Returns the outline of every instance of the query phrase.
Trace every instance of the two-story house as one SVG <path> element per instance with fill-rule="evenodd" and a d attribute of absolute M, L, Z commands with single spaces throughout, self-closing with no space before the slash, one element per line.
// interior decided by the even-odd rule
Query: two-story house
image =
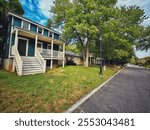
<path fill-rule="evenodd" d="M 5 69 L 14 72 L 16 71 L 18 75 L 26 75 L 40 73 L 45 73 L 47 67 L 53 68 L 53 66 L 59 64 L 57 63 L 61 63 L 64 68 L 65 45 L 66 44 L 61 41 L 60 40 L 60 33 L 59 33 L 48 28 L 23 17 L 10 12 L 8 14 L 8 22 L 7 39 L 4 46 L 4 55 L 3 64 Z"/>

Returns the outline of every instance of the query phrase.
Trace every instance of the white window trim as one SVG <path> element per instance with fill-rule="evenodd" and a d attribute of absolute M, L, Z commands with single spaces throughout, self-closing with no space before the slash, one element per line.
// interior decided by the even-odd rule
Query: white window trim
<path fill-rule="evenodd" d="M 43 46 L 43 42 L 37 42 L 37 44 L 41 44 L 41 54 L 42 52 Z"/>
<path fill-rule="evenodd" d="M 24 22 L 28 23 L 28 27 L 27 30 L 29 30 L 29 27 L 30 23 L 26 21 L 22 20 L 22 23 L 21 28 L 24 29 L 23 26 L 24 26 Z M 26 29 L 25 28 L 25 30 L 26 30 Z"/>
<path fill-rule="evenodd" d="M 37 27 L 37 33 L 42 35 L 43 35 L 43 30 L 44 29 L 38 26 Z M 41 28 L 42 30 L 42 32 L 40 33 L 38 32 L 39 28 Z"/>
<path fill-rule="evenodd" d="M 28 51 L 29 43 L 29 39 L 21 37 L 18 37 L 18 41 L 19 43 L 19 39 L 28 41 L 26 43 L 26 56 L 28 56 Z M 17 44 L 17 46 L 18 46 L 18 45 Z"/>

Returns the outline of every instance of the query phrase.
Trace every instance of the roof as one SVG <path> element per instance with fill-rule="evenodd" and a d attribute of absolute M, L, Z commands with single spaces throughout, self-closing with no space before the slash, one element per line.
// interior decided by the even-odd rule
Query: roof
<path fill-rule="evenodd" d="M 83 56 L 70 51 L 65 51 L 65 55 L 75 57 L 81 57 Z"/>
<path fill-rule="evenodd" d="M 8 15 L 11 15 L 22 19 L 26 21 L 28 21 L 32 23 L 36 24 L 36 25 L 46 29 L 50 31 L 61 35 L 61 33 L 56 31 L 52 29 L 50 29 L 45 26 L 43 26 L 43 25 L 33 21 L 34 20 L 31 20 L 22 16 L 12 12 L 8 12 Z"/>

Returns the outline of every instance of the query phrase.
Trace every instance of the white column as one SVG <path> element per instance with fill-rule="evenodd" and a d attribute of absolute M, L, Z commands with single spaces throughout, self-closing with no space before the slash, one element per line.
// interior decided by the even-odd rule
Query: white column
<path fill-rule="evenodd" d="M 38 39 L 38 35 L 36 35 L 35 40 L 35 55 L 36 57 L 36 52 Z"/>
<path fill-rule="evenodd" d="M 63 44 L 63 68 L 65 65 L 65 44 Z"/>
<path fill-rule="evenodd" d="M 15 42 L 14 44 L 17 48 L 18 44 L 18 29 L 16 29 L 15 36 Z M 13 58 L 13 61 L 12 72 L 15 72 L 15 58 Z"/>
<path fill-rule="evenodd" d="M 15 45 L 18 46 L 18 29 L 16 29 L 15 36 Z"/>
<path fill-rule="evenodd" d="M 52 70 L 53 66 L 53 41 L 52 39 L 51 48 L 51 65 L 50 67 Z"/>
<path fill-rule="evenodd" d="M 37 45 L 38 39 L 38 35 L 36 35 L 35 40 L 35 47 L 37 50 Z"/>

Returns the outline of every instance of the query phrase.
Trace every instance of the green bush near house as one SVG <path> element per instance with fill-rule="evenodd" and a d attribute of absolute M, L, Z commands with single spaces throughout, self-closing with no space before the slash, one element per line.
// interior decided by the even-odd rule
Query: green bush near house
<path fill-rule="evenodd" d="M 93 89 L 101 84 L 117 72 L 117 68 L 109 68 L 104 72 L 104 76 L 100 79 L 99 72 L 99 68 L 97 67 L 91 67 L 87 68 L 80 66 L 67 66 L 69 67 L 62 68 L 58 68 L 51 70 L 44 74 L 32 75 L 19 77 L 14 73 L 10 73 L 3 70 L 0 70 L 0 112 L 62 112 L 69 108 L 72 105 L 78 100 L 82 97 L 88 93 Z"/>

